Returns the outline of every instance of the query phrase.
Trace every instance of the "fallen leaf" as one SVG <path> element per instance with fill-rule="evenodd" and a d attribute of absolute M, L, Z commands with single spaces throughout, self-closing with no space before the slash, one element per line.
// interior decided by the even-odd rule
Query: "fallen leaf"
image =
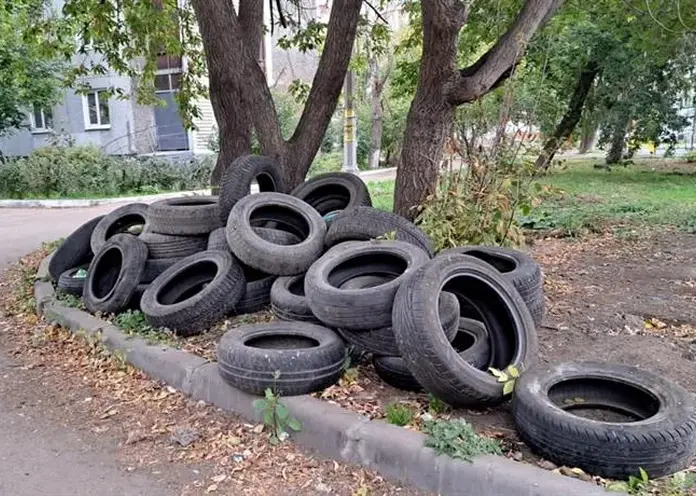
<path fill-rule="evenodd" d="M 211 485 L 207 487 L 205 491 L 207 493 L 205 494 L 211 493 L 217 491 L 218 487 L 218 485 L 216 484 L 211 484 Z"/>
<path fill-rule="evenodd" d="M 227 479 L 227 475 L 225 474 L 222 474 L 212 477 L 212 480 L 216 483 L 220 483 Z"/>

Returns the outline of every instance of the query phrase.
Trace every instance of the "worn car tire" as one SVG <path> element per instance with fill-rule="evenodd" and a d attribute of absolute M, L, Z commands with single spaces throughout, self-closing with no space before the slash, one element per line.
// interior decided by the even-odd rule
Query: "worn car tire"
<path fill-rule="evenodd" d="M 208 239 L 204 236 L 180 236 L 166 235 L 148 232 L 140 235 L 139 238 L 145 243 L 148 248 L 148 258 L 153 259 L 183 258 L 207 249 Z"/>
<path fill-rule="evenodd" d="M 240 315 L 258 312 L 265 309 L 270 303 L 270 296 L 271 288 L 274 283 L 276 276 L 266 274 L 243 267 L 246 279 L 246 284 L 244 292 L 239 301 L 234 305 L 233 310 L 235 314 Z"/>
<path fill-rule="evenodd" d="M 353 330 L 368 330 L 392 326 L 392 307 L 397 288 L 421 266 L 429 260 L 428 254 L 414 245 L 400 241 L 371 241 L 358 243 L 347 243 L 335 246 L 331 249 L 311 266 L 305 277 L 305 293 L 312 313 L 329 327 Z M 375 286 L 357 289 L 343 289 L 342 287 L 349 279 L 376 274 L 389 277 L 388 282 Z"/>
<path fill-rule="evenodd" d="M 192 196 L 161 200 L 151 204 L 148 211 L 149 232 L 172 235 L 185 236 L 207 235 L 214 230 L 221 227 L 219 212 L 218 197 L 212 196 Z"/>
<path fill-rule="evenodd" d="M 116 313 L 127 306 L 140 282 L 144 269 L 147 256 L 147 248 L 144 243 L 135 236 L 128 234 L 116 234 L 107 241 L 95 256 L 88 269 L 88 273 L 83 292 L 83 300 L 87 309 L 91 312 Z"/>
<path fill-rule="evenodd" d="M 443 256 L 454 253 L 474 256 L 496 268 L 518 291 L 527 305 L 537 327 L 541 326 L 544 314 L 545 301 L 544 300 L 543 277 L 540 265 L 528 255 L 518 250 L 494 246 L 464 246 L 442 251 L 438 256 Z"/>
<path fill-rule="evenodd" d="M 85 264 L 89 264 L 93 256 L 91 245 L 91 237 L 94 230 L 104 216 L 98 216 L 84 223 L 69 235 L 54 252 L 49 263 L 48 269 L 50 277 L 54 280 L 58 280 L 61 274 L 74 267 Z"/>
<path fill-rule="evenodd" d="M 432 256 L 433 252 L 432 243 L 429 237 L 414 224 L 406 219 L 394 213 L 382 211 L 369 207 L 358 207 L 345 210 L 333 217 L 325 238 L 327 248 L 346 241 L 364 241 L 381 237 L 395 231 L 395 240 L 407 242 L 419 247 Z"/>
<path fill-rule="evenodd" d="M 626 479 L 630 476 L 638 476 L 641 468 L 653 479 L 677 472 L 687 467 L 696 449 L 696 400 L 691 392 L 664 378 L 632 366 L 590 361 L 581 361 L 541 367 L 527 372 L 516 382 L 513 403 L 513 417 L 520 436 L 531 449 L 557 464 L 580 468 L 594 475 L 616 479 Z M 596 420 L 573 414 L 572 411 L 582 407 L 618 411 L 631 419 L 625 422 Z"/>
<path fill-rule="evenodd" d="M 127 306 L 127 308 L 134 310 L 140 310 L 140 304 L 142 296 L 149 286 L 148 284 L 139 284 L 133 294 Z"/>
<path fill-rule="evenodd" d="M 120 233 L 125 233 L 133 235 L 137 235 L 137 233 L 132 233 L 128 231 L 136 226 L 145 226 L 147 222 L 148 210 L 148 205 L 143 203 L 132 203 L 118 208 L 103 217 L 97 225 L 92 233 L 90 241 L 92 252 L 97 253 L 109 238 Z"/>
<path fill-rule="evenodd" d="M 227 240 L 224 227 L 220 227 L 212 231 L 208 237 L 207 250 L 217 250 L 230 251 L 229 245 L 227 242 Z"/>
<path fill-rule="evenodd" d="M 403 359 L 399 356 L 380 356 L 374 355 L 372 361 L 373 365 L 377 374 L 383 381 L 391 386 L 401 390 L 418 392 L 422 391 L 422 387 L 408 369 Z"/>
<path fill-rule="evenodd" d="M 176 258 L 172 259 L 147 259 L 140 283 L 144 284 L 149 284 L 170 267 L 179 262 L 182 258 Z"/>
<path fill-rule="evenodd" d="M 227 315 L 241 298 L 246 286 L 246 281 L 241 267 L 231 253 L 219 250 L 200 252 L 181 260 L 169 268 L 153 281 L 143 295 L 141 302 L 141 308 L 149 323 L 155 327 L 166 327 L 182 337 L 198 334 Z"/>
<path fill-rule="evenodd" d="M 304 201 L 314 208 L 323 217 L 328 221 L 339 211 L 358 206 L 371 206 L 372 204 L 368 188 L 359 176 L 344 172 L 330 172 L 315 176 L 296 187 L 290 194 Z"/>
<path fill-rule="evenodd" d="M 323 252 L 323 241 L 326 230 L 326 224 L 315 210 L 299 199 L 281 193 L 260 193 L 245 197 L 237 202 L 230 213 L 227 226 L 227 239 L 232 251 L 239 260 L 249 266 L 266 273 L 281 276 L 302 274 Z M 254 227 L 261 227 L 269 221 L 274 221 L 278 230 L 294 234 L 301 238 L 300 244 L 282 245 L 268 241 L 254 231 Z"/>
<path fill-rule="evenodd" d="M 300 321 L 319 324 L 322 324 L 311 311 L 304 292 L 304 280 L 305 274 L 300 274 L 302 275 L 278 277 L 272 285 L 270 296 L 272 312 L 279 319 L 287 321 Z"/>
<path fill-rule="evenodd" d="M 282 172 L 276 161 L 268 157 L 253 155 L 247 155 L 238 158 L 224 170 L 220 183 L 220 219 L 223 225 L 227 224 L 229 214 L 236 203 L 243 198 L 251 194 L 252 183 L 256 181 L 259 187 L 260 192 L 277 192 L 286 193 Z"/>
<path fill-rule="evenodd" d="M 272 388 L 277 395 L 286 396 L 306 394 L 323 389 L 335 383 L 341 375 L 346 352 L 343 342 L 338 335 L 331 330 L 317 325 L 295 322 L 274 322 L 267 324 L 252 325 L 235 329 L 225 334 L 219 342 L 217 350 L 219 372 L 224 380 L 233 387 L 257 395 L 263 395 L 267 388 Z"/>
<path fill-rule="evenodd" d="M 57 286 L 62 292 L 78 296 L 82 296 L 86 277 L 75 278 L 75 274 L 81 270 L 86 270 L 90 265 L 80 265 L 82 266 L 75 267 L 64 272 L 60 275 L 57 282 Z"/>
<path fill-rule="evenodd" d="M 375 329 L 355 331 L 346 329 L 337 329 L 337 332 L 343 337 L 346 342 L 355 346 L 367 352 L 382 356 L 400 356 L 400 352 L 398 348 L 392 326 Z M 459 305 L 458 301 L 454 295 L 442 292 L 440 299 L 439 304 L 442 327 L 449 341 L 455 338 L 458 332 L 459 322 Z"/>
<path fill-rule="evenodd" d="M 464 360 L 445 338 L 443 332 L 437 332 L 440 325 L 437 309 L 438 292 L 444 290 L 455 294 L 459 300 L 472 304 L 480 313 L 490 338 L 491 355 L 490 366 L 503 370 L 511 364 L 522 371 L 533 365 L 537 358 L 537 346 L 536 327 L 524 302 L 513 286 L 495 269 L 479 259 L 464 255 L 453 254 L 437 257 L 422 267 L 400 287 L 394 300 L 393 315 L 393 328 L 399 348 L 408 368 L 424 388 L 454 407 L 488 406 L 504 401 L 503 385 L 492 375 L 477 369 Z"/>

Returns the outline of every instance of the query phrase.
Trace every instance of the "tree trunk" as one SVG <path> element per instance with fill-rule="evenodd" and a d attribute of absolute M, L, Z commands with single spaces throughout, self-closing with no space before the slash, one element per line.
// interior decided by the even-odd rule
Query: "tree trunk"
<path fill-rule="evenodd" d="M 623 113 L 618 118 L 613 130 L 611 145 L 606 157 L 606 165 L 618 164 L 622 161 L 624 148 L 625 148 L 626 136 L 628 130 L 628 126 L 630 122 L 630 115 L 627 113 Z"/>
<path fill-rule="evenodd" d="M 592 116 L 588 116 L 585 123 L 583 123 L 582 128 L 582 135 L 580 144 L 579 149 L 579 154 L 585 154 L 589 152 L 593 149 L 596 136 L 598 128 L 598 123 L 597 119 Z"/>
<path fill-rule="evenodd" d="M 381 97 L 384 84 L 379 75 L 379 68 L 376 58 L 370 59 L 372 97 L 372 117 L 371 140 L 369 159 L 369 169 L 377 169 L 380 164 L 381 145 L 383 130 L 383 107 Z"/>
<path fill-rule="evenodd" d="M 570 100 L 567 111 L 549 139 L 547 140 L 541 153 L 536 162 L 536 167 L 545 170 L 549 167 L 555 155 L 561 146 L 564 140 L 568 139 L 574 130 L 581 118 L 585 102 L 596 77 L 599 72 L 599 67 L 596 62 L 590 61 L 583 67 Z"/>

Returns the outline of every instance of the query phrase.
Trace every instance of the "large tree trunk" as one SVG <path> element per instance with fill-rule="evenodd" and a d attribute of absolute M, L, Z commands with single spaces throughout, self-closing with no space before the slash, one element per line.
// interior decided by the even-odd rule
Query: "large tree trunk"
<path fill-rule="evenodd" d="M 597 133 L 598 127 L 598 123 L 597 119 L 592 116 L 588 116 L 588 117 L 581 127 L 582 127 L 582 134 L 580 143 L 579 148 L 579 154 L 587 154 L 593 149 Z"/>
<path fill-rule="evenodd" d="M 549 167 L 555 155 L 565 140 L 569 138 L 576 127 L 581 118 L 585 102 L 589 94 L 595 79 L 599 71 L 599 67 L 596 62 L 590 61 L 583 67 L 570 100 L 567 111 L 557 126 L 552 135 L 546 142 L 542 151 L 536 162 L 536 167 L 545 170 Z"/>
<path fill-rule="evenodd" d="M 620 116 L 618 117 L 613 129 L 612 134 L 611 146 L 606 157 L 606 164 L 609 165 L 621 163 L 623 156 L 623 152 L 625 148 L 627 131 L 630 121 L 630 115 L 626 112 L 622 112 Z"/>
<path fill-rule="evenodd" d="M 407 123 L 396 181 L 395 196 L 395 212 L 412 219 L 417 215 L 416 209 L 436 188 L 440 163 L 442 159 L 444 143 L 452 128 L 454 108 L 458 105 L 474 101 L 504 81 L 511 74 L 511 70 L 522 57 L 525 46 L 537 29 L 548 19 L 563 0 L 527 0 L 512 25 L 493 47 L 471 66 L 460 70 L 456 69 L 458 32 L 466 22 L 468 11 L 465 3 L 457 0 L 421 1 L 423 20 L 423 47 L 420 66 L 418 87 L 407 117 Z"/>
<path fill-rule="evenodd" d="M 384 82 L 380 77 L 378 64 L 375 58 L 370 58 L 371 86 L 372 90 L 371 99 L 372 115 L 371 140 L 369 158 L 369 169 L 377 169 L 380 163 L 381 145 L 383 130 L 383 107 L 381 98 Z"/>

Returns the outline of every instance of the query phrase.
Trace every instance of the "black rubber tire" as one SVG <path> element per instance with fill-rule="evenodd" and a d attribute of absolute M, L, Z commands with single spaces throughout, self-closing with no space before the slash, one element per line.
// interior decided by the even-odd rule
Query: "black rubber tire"
<path fill-rule="evenodd" d="M 208 239 L 204 236 L 177 236 L 154 233 L 143 233 L 138 237 L 144 242 L 148 248 L 149 259 L 183 258 L 207 249 Z"/>
<path fill-rule="evenodd" d="M 88 273 L 83 292 L 83 300 L 86 308 L 91 312 L 100 312 L 105 314 L 118 312 L 126 307 L 131 299 L 141 279 L 147 258 L 147 248 L 144 243 L 135 236 L 128 234 L 116 234 L 109 239 L 95 256 L 88 269 Z"/>
<path fill-rule="evenodd" d="M 230 251 L 229 244 L 228 245 L 224 226 L 220 227 L 211 232 L 208 238 L 207 250 L 217 250 Z"/>
<path fill-rule="evenodd" d="M 221 227 L 219 212 L 218 197 L 212 196 L 192 196 L 161 200 L 151 204 L 148 211 L 149 231 L 162 234 L 185 236 L 207 235 L 214 230 Z"/>
<path fill-rule="evenodd" d="M 57 287 L 64 293 L 70 294 L 78 296 L 82 296 L 86 277 L 77 278 L 73 276 L 80 270 L 87 270 L 90 265 L 81 265 L 81 266 L 69 269 L 60 275 L 57 282 Z"/>
<path fill-rule="evenodd" d="M 300 321 L 319 324 L 321 323 L 311 311 L 304 293 L 304 274 L 299 275 L 280 277 L 276 279 L 272 286 L 270 295 L 272 312 L 278 319 L 288 321 Z"/>
<path fill-rule="evenodd" d="M 270 303 L 270 294 L 271 288 L 274 283 L 276 276 L 264 274 L 258 278 L 250 280 L 248 275 L 244 293 L 241 298 L 233 308 L 233 312 L 237 315 L 241 315 L 245 314 L 254 313 L 264 310 Z"/>
<path fill-rule="evenodd" d="M 58 280 L 61 274 L 70 269 L 77 266 L 90 263 L 93 257 L 93 253 L 91 247 L 91 237 L 94 230 L 104 216 L 98 216 L 84 223 L 69 235 L 54 252 L 49 263 L 48 271 L 51 279 Z"/>
<path fill-rule="evenodd" d="M 518 291 L 527 305 L 537 327 L 541 326 L 544 314 L 545 302 L 544 298 L 543 277 L 540 265 L 528 255 L 518 250 L 494 246 L 463 246 L 442 251 L 438 256 L 445 256 L 453 253 L 469 255 L 488 263 L 498 270 Z"/>
<path fill-rule="evenodd" d="M 429 237 L 414 224 L 402 217 L 394 213 L 382 211 L 369 207 L 358 207 L 345 210 L 333 217 L 325 238 L 327 248 L 349 240 L 364 241 L 381 237 L 395 231 L 395 240 L 407 242 L 419 247 L 424 250 L 432 257 L 433 253 L 432 242 Z"/>
<path fill-rule="evenodd" d="M 416 246 L 400 241 L 371 241 L 359 243 L 347 243 L 335 246 L 311 266 L 305 277 L 305 294 L 312 313 L 329 327 L 353 330 L 368 330 L 392 326 L 392 306 L 398 287 L 429 259 L 428 254 Z M 348 280 L 365 275 L 390 276 L 391 280 L 381 285 L 358 289 L 342 289 L 342 285 Z"/>
<path fill-rule="evenodd" d="M 319 214 L 329 222 L 333 216 L 326 217 L 330 214 L 350 208 L 360 206 L 371 206 L 372 204 L 368 188 L 359 176 L 344 172 L 330 172 L 315 176 L 296 187 L 290 194 L 304 201 L 317 210 Z"/>
<path fill-rule="evenodd" d="M 148 212 L 148 205 L 143 203 L 132 203 L 118 208 L 103 217 L 92 232 L 90 241 L 92 252 L 97 253 L 106 242 L 109 239 L 116 234 L 122 233 L 131 234 L 128 230 L 139 225 L 145 226 L 147 222 Z"/>
<path fill-rule="evenodd" d="M 393 315 L 393 327 L 399 348 L 407 366 L 414 376 L 428 391 L 454 407 L 488 406 L 504 401 L 503 386 L 493 375 L 477 369 L 464 360 L 438 330 L 440 326 L 437 309 L 438 293 L 443 290 L 454 293 L 460 301 L 465 301 L 474 306 L 481 315 L 490 338 L 491 354 L 490 366 L 503 370 L 510 364 L 522 371 L 534 365 L 537 358 L 537 345 L 536 328 L 528 309 L 515 288 L 496 270 L 488 264 L 476 258 L 464 255 L 452 254 L 437 257 L 422 267 L 400 287 L 394 300 Z"/>
<path fill-rule="evenodd" d="M 231 330 L 224 335 L 218 345 L 217 352 L 219 372 L 223 379 L 233 387 L 257 395 L 263 395 L 266 389 L 270 388 L 283 397 L 306 394 L 323 389 L 335 383 L 341 375 L 346 352 L 344 343 L 339 336 L 331 330 L 320 326 L 301 322 L 274 322 L 272 323 L 246 326 Z M 292 346 L 282 342 L 284 338 L 292 337 L 300 342 Z M 264 340 L 265 347 L 249 346 L 257 340 Z M 280 374 L 276 379 L 274 375 L 278 370 Z M 275 336 L 277 343 L 271 341 Z"/>
<path fill-rule="evenodd" d="M 182 258 L 177 258 L 173 259 L 147 259 L 140 283 L 144 284 L 149 284 L 170 267 L 179 262 Z"/>
<path fill-rule="evenodd" d="M 246 287 L 246 281 L 241 267 L 230 252 L 220 250 L 200 252 L 181 260 L 169 268 L 150 284 L 141 301 L 141 308 L 151 326 L 168 328 L 180 336 L 192 336 L 200 333 L 213 324 L 223 319 L 240 300 Z"/>
<path fill-rule="evenodd" d="M 580 468 L 594 475 L 616 479 L 627 479 L 630 475 L 639 476 L 640 467 L 653 479 L 677 472 L 689 466 L 690 459 L 696 450 L 696 401 L 692 393 L 664 378 L 631 366 L 589 361 L 540 367 L 524 374 L 516 383 L 513 402 L 513 417 L 520 436 L 534 451 L 557 464 Z M 583 399 L 585 407 L 603 407 L 623 412 L 640 421 L 618 422 L 605 422 L 574 415 L 567 410 L 579 407 L 578 399 Z"/>
<path fill-rule="evenodd" d="M 148 284 L 139 284 L 136 289 L 127 306 L 127 308 L 134 310 L 140 310 L 140 304 L 142 296 L 149 286 Z"/>
<path fill-rule="evenodd" d="M 315 210 L 305 203 L 291 196 L 278 193 L 261 193 L 245 197 L 237 202 L 230 213 L 226 231 L 228 243 L 236 257 L 245 264 L 266 273 L 280 276 L 301 274 L 306 271 L 309 267 L 323 252 L 323 241 L 326 231 L 326 224 Z M 302 242 L 292 245 L 282 245 L 266 241 L 254 231 L 254 227 L 266 225 L 270 221 L 275 221 L 281 231 L 289 232 L 300 236 Z M 294 226 L 303 225 L 301 231 L 292 232 Z"/>
<path fill-rule="evenodd" d="M 408 369 L 403 359 L 398 356 L 373 356 L 372 362 L 377 374 L 383 381 L 391 386 L 401 390 L 417 392 L 422 391 L 422 387 Z"/>
<path fill-rule="evenodd" d="M 224 170 L 220 183 L 220 217 L 222 225 L 226 225 L 231 211 L 235 204 L 244 197 L 250 195 L 252 184 L 256 179 L 260 192 L 272 192 L 285 193 L 286 190 L 282 172 L 276 161 L 268 157 L 253 155 L 247 155 L 238 158 Z"/>
<path fill-rule="evenodd" d="M 260 227 L 253 227 L 253 232 L 262 239 L 268 242 L 276 245 L 287 246 L 299 244 L 301 242 L 301 238 L 292 233 L 277 229 Z"/>
<path fill-rule="evenodd" d="M 371 330 L 354 331 L 345 329 L 337 329 L 337 332 L 343 337 L 346 342 L 355 346 L 367 352 L 382 356 L 400 356 L 400 352 L 398 348 L 392 327 L 390 326 Z M 440 319 L 442 323 L 442 327 L 449 341 L 455 338 L 458 332 L 459 322 L 459 304 L 457 299 L 454 295 L 447 293 L 442 293 L 439 302 L 440 314 Z"/>
<path fill-rule="evenodd" d="M 451 342 L 452 346 L 464 360 L 477 369 L 487 371 L 491 358 L 490 338 L 483 322 L 467 318 L 459 318 L 458 330 Z"/>

